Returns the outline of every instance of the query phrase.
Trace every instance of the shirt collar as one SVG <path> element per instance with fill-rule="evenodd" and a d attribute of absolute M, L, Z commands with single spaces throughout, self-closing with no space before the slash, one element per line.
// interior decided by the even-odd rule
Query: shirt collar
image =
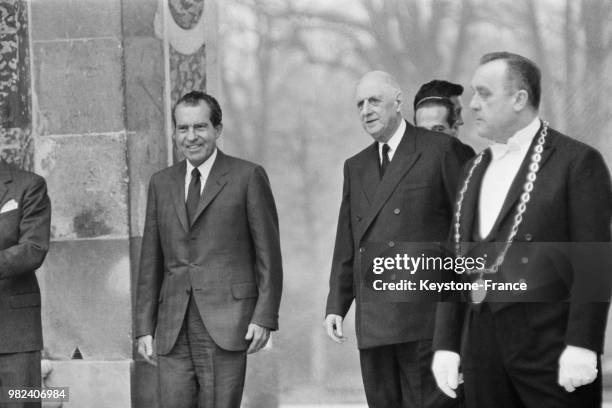
<path fill-rule="evenodd" d="M 511 137 L 510 137 L 506 143 L 495 143 L 490 146 L 492 154 L 492 159 L 495 160 L 502 158 L 506 153 L 518 151 L 526 152 L 531 144 L 532 141 L 540 127 L 540 121 L 537 116 L 529 125 L 519 130 Z"/>
<path fill-rule="evenodd" d="M 200 171 L 201 177 L 209 174 L 213 164 L 217 156 L 217 149 L 215 148 L 212 154 L 208 159 L 198 166 L 198 170 Z M 186 175 L 187 179 L 191 179 L 191 173 L 194 167 L 189 160 L 186 160 L 186 164 L 187 166 L 186 171 Z"/>
<path fill-rule="evenodd" d="M 392 137 L 388 140 L 387 145 L 389 144 L 390 152 L 395 152 L 398 146 L 402 139 L 406 129 L 406 125 L 405 121 L 401 118 L 400 124 L 395 132 Z M 382 157 L 382 147 L 383 143 L 378 143 L 379 156 Z"/>

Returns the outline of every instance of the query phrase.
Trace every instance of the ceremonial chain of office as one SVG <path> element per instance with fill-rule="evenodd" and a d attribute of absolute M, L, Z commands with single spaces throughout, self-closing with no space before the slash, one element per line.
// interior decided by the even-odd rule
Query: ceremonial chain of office
<path fill-rule="evenodd" d="M 491 267 L 472 271 L 467 271 L 468 274 L 473 273 L 479 273 L 479 280 L 481 280 L 484 273 L 496 273 L 504 261 L 504 259 L 517 233 L 530 199 L 530 195 L 533 190 L 542 157 L 543 147 L 547 135 L 548 125 L 548 121 L 543 121 L 543 126 L 536 144 L 533 149 L 529 169 L 520 199 L 520 201 L 516 208 L 516 212 L 512 227 L 503 249 L 496 259 L 495 263 Z M 459 193 L 456 208 L 454 228 L 455 251 L 457 256 L 461 256 L 460 251 L 460 245 L 461 239 L 460 228 L 461 214 L 463 201 L 474 171 L 481 162 L 484 153 L 482 151 L 476 158 L 473 163 L 464 182 L 463 186 Z"/>

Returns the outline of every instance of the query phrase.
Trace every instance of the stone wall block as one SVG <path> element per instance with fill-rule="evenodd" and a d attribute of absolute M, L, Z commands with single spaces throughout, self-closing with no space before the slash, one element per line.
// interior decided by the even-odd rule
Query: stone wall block
<path fill-rule="evenodd" d="M 155 37 L 154 25 L 155 17 L 159 4 L 159 0 L 131 0 L 127 1 L 122 1 L 123 13 L 123 33 L 124 37 L 142 36 Z"/>
<path fill-rule="evenodd" d="M 50 359 L 70 359 L 77 345 L 84 360 L 94 359 L 106 360 L 130 359 L 132 355 L 132 331 L 129 240 L 97 240 L 77 240 L 52 242 L 50 250 L 43 266 L 38 272 L 39 281 L 44 289 L 42 303 L 44 349 Z M 74 360 L 76 368 L 81 361 Z"/>
<path fill-rule="evenodd" d="M 89 38 L 112 37 L 121 38 L 121 0 L 32 0 L 32 39 L 45 41 L 61 39 Z"/>
<path fill-rule="evenodd" d="M 49 134 L 74 134 L 121 131 L 125 128 L 124 121 L 123 104 L 118 102 L 123 100 L 123 76 L 122 42 L 116 38 L 42 42 L 34 42 L 33 51 L 35 86 L 35 95 L 38 107 L 36 114 L 38 119 L 37 134 L 41 136 Z"/>
<path fill-rule="evenodd" d="M 128 178 L 126 160 L 126 142 L 124 133 L 65 136 L 48 136 L 37 140 L 36 170 L 47 179 L 49 192 L 52 204 L 52 239 L 64 239 L 114 237 L 128 237 L 128 231 Z"/>
<path fill-rule="evenodd" d="M 150 176 L 155 172 L 167 166 L 167 145 L 165 133 L 165 121 L 163 92 L 164 84 L 163 49 L 161 41 L 155 38 L 145 37 L 132 37 L 124 39 L 126 119 L 128 134 L 127 144 L 128 148 L 128 163 L 130 182 L 130 235 L 135 236 L 142 235 L 144 220 L 144 213 L 146 206 L 146 192 Z"/>
<path fill-rule="evenodd" d="M 131 371 L 131 361 L 51 361 L 51 371 L 46 381 L 48 387 L 69 387 L 69 402 L 62 402 L 62 408 L 91 408 L 130 407 L 131 403 L 130 381 Z"/>

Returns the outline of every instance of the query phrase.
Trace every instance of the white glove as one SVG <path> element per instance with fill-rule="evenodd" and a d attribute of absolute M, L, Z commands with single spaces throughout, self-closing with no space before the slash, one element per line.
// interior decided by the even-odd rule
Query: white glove
<path fill-rule="evenodd" d="M 333 314 L 328 314 L 323 324 L 326 330 L 328 336 L 335 342 L 340 344 L 346 341 L 347 339 L 343 334 L 343 317 L 339 315 Z"/>
<path fill-rule="evenodd" d="M 568 345 L 560 356 L 559 361 L 558 383 L 568 392 L 573 392 L 576 388 L 593 382 L 597 376 L 597 356 L 595 352 L 585 348 Z"/>
<path fill-rule="evenodd" d="M 434 353 L 432 364 L 432 370 L 436 382 L 441 391 L 451 398 L 456 398 L 456 390 L 460 381 L 459 371 L 460 357 L 458 353 L 445 350 L 439 350 Z"/>

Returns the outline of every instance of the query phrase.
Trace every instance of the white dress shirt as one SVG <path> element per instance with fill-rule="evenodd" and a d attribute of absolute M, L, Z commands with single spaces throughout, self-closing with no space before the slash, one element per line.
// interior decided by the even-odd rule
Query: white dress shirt
<path fill-rule="evenodd" d="M 386 144 L 389 146 L 389 150 L 388 154 L 389 158 L 389 162 L 392 160 L 395 152 L 402 139 L 406 129 L 406 125 L 405 121 L 401 118 L 400 124 L 398 128 L 393 135 Z M 378 146 L 379 158 L 379 163 L 382 164 L 382 151 L 383 143 L 378 142 Z"/>
<path fill-rule="evenodd" d="M 201 195 L 205 186 L 208 177 L 217 155 L 217 149 L 215 148 L 212 154 L 205 162 L 198 166 L 198 170 L 200 171 L 200 183 L 201 181 L 200 190 L 200 195 Z M 191 173 L 194 167 L 187 159 L 186 162 L 185 187 L 185 201 L 187 201 L 188 191 L 192 176 Z"/>
<path fill-rule="evenodd" d="M 529 125 L 515 133 L 505 144 L 495 143 L 489 147 L 492 154 L 491 162 L 484 174 L 480 190 L 479 205 L 479 232 L 481 237 L 485 238 L 491 232 L 512 183 L 517 174 L 519 169 L 540 126 L 540 120 L 536 117 Z"/>

